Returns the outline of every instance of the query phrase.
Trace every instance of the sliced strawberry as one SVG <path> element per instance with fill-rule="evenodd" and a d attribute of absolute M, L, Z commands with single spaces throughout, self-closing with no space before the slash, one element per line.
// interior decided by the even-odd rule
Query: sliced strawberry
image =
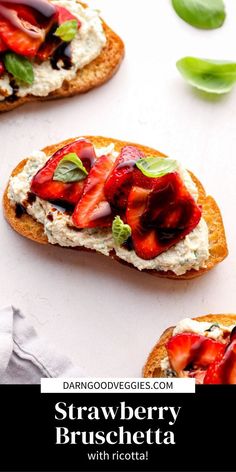
<path fill-rule="evenodd" d="M 39 28 L 34 14 L 32 9 L 29 7 L 21 5 L 10 4 L 6 6 L 2 6 L 0 16 L 0 37 L 7 47 L 9 49 L 21 55 L 29 57 L 34 57 L 37 51 L 44 40 L 45 36 L 45 31 Z"/>
<path fill-rule="evenodd" d="M 200 368 L 195 370 L 194 370 L 188 373 L 188 377 L 190 378 L 194 378 L 197 385 L 198 384 L 202 384 L 204 383 L 204 379 L 206 374 L 206 371 Z"/>
<path fill-rule="evenodd" d="M 235 330 L 231 337 L 231 341 L 225 349 L 224 353 L 218 356 L 215 362 L 210 365 L 206 373 L 204 381 L 205 384 L 236 384 L 236 347 Z"/>
<path fill-rule="evenodd" d="M 136 252 L 139 257 L 143 257 L 148 249 L 148 256 L 150 259 L 155 257 L 158 250 L 156 236 L 154 231 L 147 231 L 144 233 L 141 221 L 143 214 L 144 214 L 148 204 L 148 199 L 151 191 L 143 188 L 134 186 L 131 190 L 129 196 L 127 209 L 126 214 L 127 223 L 129 224 L 132 230 L 132 241 Z"/>
<path fill-rule="evenodd" d="M 149 189 L 150 190 L 154 189 L 157 183 L 157 178 L 153 178 L 145 176 L 137 167 L 136 165 L 133 172 L 133 182 L 134 186 L 141 187 L 145 189 Z"/>
<path fill-rule="evenodd" d="M 212 340 L 201 335 L 193 333 L 182 333 L 174 336 L 169 340 L 166 346 L 171 366 L 178 374 L 189 366 L 190 367 L 198 369 L 199 367 L 203 369 L 210 365 L 220 355 L 222 355 L 225 349 L 225 345 L 214 340 Z"/>
<path fill-rule="evenodd" d="M 132 238 L 135 250 L 138 256 L 147 260 L 152 259 L 168 249 L 181 240 L 195 228 L 199 222 L 201 217 L 201 210 L 187 189 L 178 173 L 171 173 L 159 178 L 151 179 L 143 178 L 138 172 L 133 181 L 137 182 L 138 175 L 147 191 L 142 193 L 141 187 L 134 186 L 129 195 L 128 204 L 126 213 L 127 221 L 132 230 Z M 139 201 L 142 194 L 143 196 L 143 202 Z"/>
<path fill-rule="evenodd" d="M 112 211 L 110 205 L 107 201 L 104 192 L 104 184 L 113 166 L 113 163 L 110 156 L 103 156 L 98 158 L 90 172 L 84 190 L 83 195 L 76 207 L 72 217 L 74 225 L 79 228 L 86 228 L 110 226 L 112 222 Z"/>
<path fill-rule="evenodd" d="M 37 53 L 37 57 L 40 61 L 44 61 L 52 57 L 57 49 L 63 42 L 60 38 L 50 33 L 47 37 L 46 40 L 41 46 L 38 52 Z M 70 11 L 63 7 L 55 5 L 56 10 L 56 14 L 54 20 L 55 24 L 59 26 L 67 21 L 74 20 L 76 20 L 78 25 L 78 29 L 81 25 L 81 23 L 78 18 L 73 15 Z"/>
<path fill-rule="evenodd" d="M 26 9 L 32 11 L 38 22 L 40 21 L 41 22 L 53 17 L 56 13 L 56 9 L 55 5 L 52 4 L 50 0 L 0 0 L 0 4 L 10 9 L 17 9 L 17 11 L 21 9 Z"/>
<path fill-rule="evenodd" d="M 230 334 L 230 343 L 234 341 L 235 339 L 236 341 L 236 325 L 232 330 Z"/>
<path fill-rule="evenodd" d="M 3 62 L 0 58 L 0 78 L 3 74 L 4 76 L 5 71 L 5 67 Z"/>
<path fill-rule="evenodd" d="M 1 37 L 4 41 L 9 49 L 17 54 L 29 57 L 34 57 L 41 43 L 43 42 L 42 39 L 37 38 L 37 39 L 29 37 L 26 33 L 16 28 L 9 23 L 0 15 L 0 33 Z"/>
<path fill-rule="evenodd" d="M 24 22 L 30 23 L 28 24 L 31 25 L 37 26 L 37 24 L 38 24 L 35 10 L 29 6 L 17 3 L 13 3 L 7 4 L 3 2 L 4 5 L 9 11 L 17 13 L 17 17 Z"/>
<path fill-rule="evenodd" d="M 44 61 L 45 61 L 52 57 L 55 52 L 60 45 L 61 44 L 61 40 L 55 36 L 51 38 L 50 39 L 50 40 L 43 43 L 37 53 L 36 58 L 43 62 Z"/>
<path fill-rule="evenodd" d="M 1 38 L 0 36 L 0 53 L 5 52 L 7 50 L 7 46 Z"/>
<path fill-rule="evenodd" d="M 129 196 L 127 209 L 126 214 L 128 224 L 132 227 L 132 236 L 137 235 L 142 233 L 141 218 L 145 211 L 148 204 L 148 198 L 151 191 L 137 186 L 132 186 Z"/>
<path fill-rule="evenodd" d="M 201 347 L 204 337 L 194 333 L 182 333 L 171 337 L 166 346 L 168 353 L 169 360 L 172 368 L 178 373 L 184 370 L 192 361 L 195 354 L 199 349 Z"/>
<path fill-rule="evenodd" d="M 46 34 L 51 28 L 53 24 L 60 25 L 69 20 L 75 19 L 80 27 L 81 23 L 70 11 L 63 7 L 49 5 L 51 11 L 44 17 L 42 13 L 41 9 L 37 10 L 37 5 L 32 7 L 15 3 L 7 3 L 1 2 L 2 4 L 0 16 L 0 37 L 4 45 L 4 50 L 9 49 L 18 54 L 31 58 L 35 57 L 40 47 L 45 41 Z M 60 41 L 54 41 L 54 37 L 48 44 L 45 43 L 43 49 L 38 56 L 40 60 L 44 60 L 51 56 Z M 0 43 L 0 53 L 2 51 Z M 52 14 L 54 10 L 54 16 Z"/>
<path fill-rule="evenodd" d="M 205 341 L 202 344 L 201 348 L 195 358 L 194 362 L 198 365 L 202 367 L 208 367 L 214 360 L 220 356 L 224 356 L 223 355 L 225 351 L 225 344 L 222 343 L 212 339 L 204 337 Z"/>
<path fill-rule="evenodd" d="M 68 21 L 76 19 L 79 28 L 81 25 L 81 23 L 78 18 L 73 15 L 70 11 L 63 7 L 59 6 L 56 5 L 56 12 L 57 10 L 56 17 L 57 21 L 59 25 L 60 25 Z"/>
<path fill-rule="evenodd" d="M 92 144 L 84 139 L 80 139 L 63 147 L 63 148 L 59 150 L 49 159 L 44 167 L 36 174 L 31 183 L 31 192 L 43 199 L 51 201 L 62 201 L 75 206 L 83 192 L 85 181 L 70 183 L 64 183 L 53 180 L 54 173 L 59 163 L 64 156 L 71 153 L 76 153 L 78 157 L 82 160 L 84 167 L 89 171 L 94 162 L 96 155 Z"/>
<path fill-rule="evenodd" d="M 127 206 L 128 197 L 133 183 L 133 174 L 135 163 L 140 159 L 144 157 L 143 153 L 133 146 L 125 146 L 121 151 L 116 161 L 113 169 L 106 182 L 104 191 L 107 199 L 111 205 L 115 208 L 119 210 L 125 210 Z"/>
<path fill-rule="evenodd" d="M 206 384 L 222 384 L 222 370 L 221 366 L 222 356 L 221 354 L 215 361 L 211 363 L 207 370 L 205 374 L 203 383 Z"/>
<path fill-rule="evenodd" d="M 7 48 L 19 54 L 29 57 L 34 57 L 41 44 L 44 42 L 46 35 L 56 21 L 57 16 L 56 8 L 50 3 L 45 1 L 41 2 L 32 2 L 32 6 L 11 2 L 1 2 L 2 4 L 0 18 L 0 36 L 6 44 Z"/>
<path fill-rule="evenodd" d="M 236 340 L 233 340 L 227 349 L 226 348 L 225 354 L 222 360 L 221 367 L 221 368 L 223 372 L 222 376 L 223 378 L 223 382 L 221 383 L 230 384 L 236 384 Z"/>

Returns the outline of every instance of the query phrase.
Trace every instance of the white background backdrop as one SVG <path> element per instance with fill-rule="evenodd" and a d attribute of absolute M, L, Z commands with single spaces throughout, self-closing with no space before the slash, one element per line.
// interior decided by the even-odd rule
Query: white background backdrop
<path fill-rule="evenodd" d="M 106 85 L 83 96 L 65 100 L 26 106 L 10 113 L 0 115 L 0 179 L 2 192 L 13 167 L 31 151 L 73 136 L 89 134 L 110 136 L 153 146 L 181 161 L 198 175 L 209 193 L 215 197 L 223 213 L 230 253 L 228 259 L 207 275 L 189 282 L 162 280 L 128 269 L 100 255 L 86 254 L 54 247 L 42 247 L 21 237 L 12 231 L 0 214 L 1 253 L 0 274 L 0 305 L 12 304 L 21 308 L 47 342 L 69 356 L 84 369 L 87 375 L 100 376 L 138 376 L 150 350 L 163 330 L 184 317 L 207 313 L 236 312 L 236 183 L 236 90 L 216 101 L 205 101 L 182 80 L 175 67 L 175 61 L 186 55 L 195 55 L 199 57 L 236 60 L 236 4 L 231 0 L 225 0 L 228 16 L 223 28 L 211 31 L 196 30 L 179 19 L 173 11 L 169 0 L 90 0 L 89 5 L 102 9 L 102 16 L 126 42 L 126 57 L 118 74 Z"/>

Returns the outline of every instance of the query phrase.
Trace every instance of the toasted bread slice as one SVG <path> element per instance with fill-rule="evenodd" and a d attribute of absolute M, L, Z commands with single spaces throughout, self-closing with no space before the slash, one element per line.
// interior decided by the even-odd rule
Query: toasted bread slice
<path fill-rule="evenodd" d="M 165 346 L 168 341 L 172 336 L 174 327 L 170 327 L 164 331 L 164 332 L 150 354 L 145 365 L 143 369 L 143 376 L 146 377 L 158 378 L 159 377 L 164 377 L 163 369 L 162 371 L 161 366 L 161 361 L 167 357 L 167 351 Z M 214 315 L 210 314 L 194 318 L 193 319 L 197 321 L 204 322 L 208 322 L 213 324 L 218 323 L 227 326 L 231 325 L 235 323 L 236 325 L 236 315 L 230 314 L 222 314 Z"/>
<path fill-rule="evenodd" d="M 65 80 L 62 86 L 45 97 L 40 97 L 29 95 L 22 97 L 16 98 L 16 100 L 12 101 L 7 100 L 0 102 L 0 112 L 10 111 L 29 102 L 50 100 L 60 98 L 70 97 L 79 94 L 84 93 L 105 83 L 115 74 L 119 67 L 124 56 L 124 50 L 125 52 L 124 44 L 120 37 L 108 27 L 104 21 L 103 26 L 107 41 L 100 55 L 94 60 L 82 69 L 78 70 L 77 75 L 73 80 L 69 81 Z M 82 3 L 83 7 L 87 5 Z"/>
<path fill-rule="evenodd" d="M 210 256 L 208 260 L 206 268 L 198 270 L 189 270 L 185 275 L 177 276 L 173 271 L 163 272 L 153 270 L 146 270 L 144 271 L 156 276 L 177 279 L 190 279 L 199 276 L 213 268 L 216 264 L 222 261 L 228 255 L 225 233 L 222 219 L 220 211 L 216 203 L 212 197 L 207 196 L 201 184 L 192 173 L 191 175 L 198 188 L 199 194 L 199 199 L 198 203 L 202 205 L 203 209 L 203 216 L 207 223 L 209 230 Z M 8 197 L 6 188 L 3 201 L 5 216 L 10 225 L 21 235 L 34 241 L 43 244 L 48 244 L 47 238 L 44 232 L 43 225 L 37 222 L 29 215 L 25 214 L 20 218 L 16 218 L 15 210 Z M 122 141 L 115 140 L 111 138 L 97 137 L 86 136 L 93 143 L 95 147 L 107 147 L 111 142 L 115 142 L 115 148 L 118 152 L 126 145 L 134 145 L 146 155 L 159 156 L 165 156 L 158 151 L 148 147 Z M 49 156 L 65 145 L 75 140 L 75 138 L 45 148 L 43 151 Z M 12 173 L 12 176 L 20 173 L 27 161 L 26 159 L 19 164 Z M 121 259 L 114 253 L 109 256 L 121 263 L 133 268 L 134 266 Z M 91 250 L 79 247 L 78 250 L 82 250 L 91 251 Z"/>

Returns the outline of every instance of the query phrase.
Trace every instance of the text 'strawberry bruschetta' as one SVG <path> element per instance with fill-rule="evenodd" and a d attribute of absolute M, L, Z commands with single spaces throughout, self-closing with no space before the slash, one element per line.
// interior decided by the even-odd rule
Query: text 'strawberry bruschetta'
<path fill-rule="evenodd" d="M 176 327 L 169 328 L 165 331 L 149 356 L 143 372 L 145 377 L 172 377 L 195 378 L 197 384 L 236 384 L 236 315 L 207 315 L 192 319 L 187 318 L 178 323 Z"/>
<path fill-rule="evenodd" d="M 220 212 L 213 198 L 206 195 L 202 186 L 196 178 L 173 159 L 167 158 L 154 149 L 138 145 L 101 137 L 86 137 L 67 141 L 46 148 L 42 151 L 34 152 L 31 157 L 21 162 L 13 172 L 4 196 L 4 209 L 6 218 L 12 227 L 23 236 L 43 244 L 49 243 L 79 249 L 97 251 L 130 266 L 157 276 L 181 279 L 189 279 L 203 274 L 225 258 L 227 254 L 227 248 L 223 224 Z"/>
<path fill-rule="evenodd" d="M 84 4 L 76 0 L 0 0 L 0 112 L 8 111 L 27 102 L 37 100 L 46 100 L 55 98 L 66 97 L 85 92 L 106 82 L 116 71 L 124 55 L 124 46 L 122 41 L 100 18 L 98 12 L 91 9 Z"/>

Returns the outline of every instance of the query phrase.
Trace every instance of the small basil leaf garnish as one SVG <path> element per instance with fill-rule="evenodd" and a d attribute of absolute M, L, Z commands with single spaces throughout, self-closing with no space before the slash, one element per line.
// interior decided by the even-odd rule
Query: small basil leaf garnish
<path fill-rule="evenodd" d="M 4 55 L 3 59 L 6 69 L 10 74 L 12 74 L 14 78 L 23 82 L 27 84 L 32 85 L 34 81 L 34 73 L 32 63 L 25 57 L 19 55 L 13 52 L 8 52 Z"/>
<path fill-rule="evenodd" d="M 71 153 L 63 157 L 59 163 L 55 171 L 53 176 L 53 180 L 68 183 L 78 182 L 84 180 L 88 174 L 88 173 L 82 162 L 75 153 Z"/>
<path fill-rule="evenodd" d="M 116 244 L 118 245 L 122 245 L 131 235 L 131 229 L 129 225 L 124 223 L 121 219 L 120 216 L 116 216 L 114 220 L 113 219 L 112 230 L 113 237 L 114 239 Z"/>
<path fill-rule="evenodd" d="M 143 158 L 137 161 L 136 165 L 141 171 L 145 176 L 153 178 L 161 177 L 169 173 L 174 172 L 178 169 L 178 164 L 176 160 L 168 158 L 152 157 L 146 157 L 148 158 Z"/>
<path fill-rule="evenodd" d="M 229 92 L 232 88 L 236 81 L 236 63 L 227 61 L 218 61 L 201 59 L 194 57 L 186 57 L 179 60 L 176 65 L 183 78 L 191 85 L 204 92 L 215 94 L 223 94 Z"/>
<path fill-rule="evenodd" d="M 68 42 L 72 41 L 75 37 L 77 33 L 78 29 L 78 23 L 76 19 L 72 19 L 72 20 L 67 21 L 58 27 L 55 32 L 54 35 L 58 37 L 63 41 Z"/>
<path fill-rule="evenodd" d="M 184 21 L 193 26 L 198 28 L 205 29 L 212 29 L 219 28 L 224 23 L 226 15 L 225 8 L 223 0 L 172 0 L 172 4 L 176 12 Z"/>

